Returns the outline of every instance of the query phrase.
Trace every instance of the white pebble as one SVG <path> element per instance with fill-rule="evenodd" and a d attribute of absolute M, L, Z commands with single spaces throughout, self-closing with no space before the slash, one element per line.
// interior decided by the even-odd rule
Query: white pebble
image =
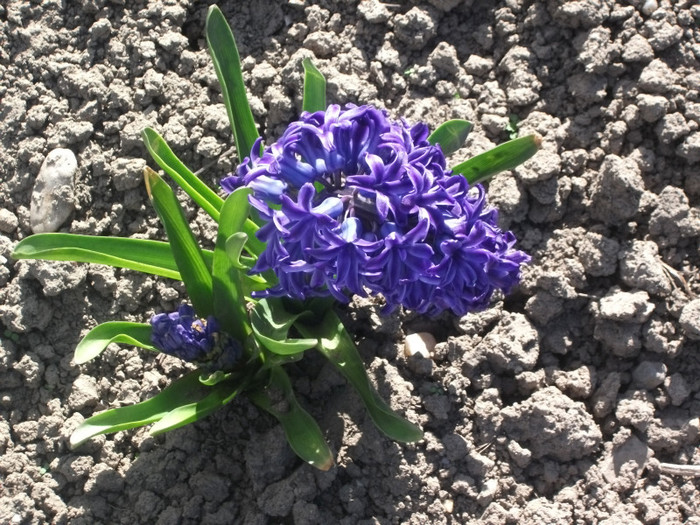
<path fill-rule="evenodd" d="M 655 11 L 658 9 L 658 4 L 656 0 L 646 0 L 643 5 L 641 9 L 644 14 L 646 15 L 650 15 Z"/>
<path fill-rule="evenodd" d="M 408 357 L 419 354 L 425 358 L 429 358 L 433 352 L 437 343 L 435 338 L 432 334 L 425 332 L 421 332 L 419 333 L 410 334 L 405 338 L 404 349 L 404 353 L 406 357 Z"/>
<path fill-rule="evenodd" d="M 50 151 L 41 167 L 33 189 L 30 208 L 30 225 L 33 233 L 53 232 L 57 231 L 63 223 L 70 215 L 74 209 L 74 176 L 77 169 L 77 161 L 73 151 L 66 149 L 59 148 Z"/>

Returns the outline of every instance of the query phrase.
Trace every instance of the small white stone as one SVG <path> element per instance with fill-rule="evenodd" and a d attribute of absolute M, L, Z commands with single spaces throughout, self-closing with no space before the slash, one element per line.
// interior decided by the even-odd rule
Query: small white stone
<path fill-rule="evenodd" d="M 33 233 L 55 232 L 71 214 L 74 209 L 74 176 L 77 169 L 77 161 L 75 155 L 71 150 L 59 148 L 50 151 L 41 167 L 33 189 L 30 208 L 30 225 Z"/>
<path fill-rule="evenodd" d="M 408 357 L 419 354 L 425 358 L 429 358 L 433 352 L 437 343 L 435 338 L 432 334 L 425 332 L 420 332 L 418 333 L 410 334 L 406 337 L 404 345 L 404 353 L 406 357 Z"/>
<path fill-rule="evenodd" d="M 646 0 L 642 6 L 641 11 L 646 15 L 650 15 L 655 11 L 658 9 L 658 5 L 657 0 Z"/>
<path fill-rule="evenodd" d="M 444 509 L 447 514 L 451 514 L 453 512 L 454 508 L 454 501 L 451 499 L 445 499 L 442 503 Z"/>

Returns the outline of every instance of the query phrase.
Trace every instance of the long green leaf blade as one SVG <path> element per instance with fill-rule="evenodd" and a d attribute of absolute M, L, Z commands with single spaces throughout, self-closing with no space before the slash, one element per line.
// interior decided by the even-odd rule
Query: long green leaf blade
<path fill-rule="evenodd" d="M 100 264 L 129 269 L 178 280 L 182 279 L 168 243 L 160 241 L 112 237 L 106 237 L 61 233 L 43 233 L 30 236 L 17 243 L 12 256 L 17 259 L 36 259 L 62 261 L 69 261 Z M 204 258 L 211 260 L 212 253 L 208 252 Z"/>
<path fill-rule="evenodd" d="M 142 132 L 142 138 L 147 149 L 157 164 L 207 213 L 218 223 L 220 210 L 223 204 L 223 199 L 204 183 L 180 161 L 162 137 L 154 130 L 146 127 Z"/>
<path fill-rule="evenodd" d="M 422 439 L 423 434 L 420 428 L 404 419 L 395 413 L 378 394 L 372 386 L 361 358 L 350 336 L 336 314 L 332 310 L 327 312 L 321 323 L 312 325 L 298 323 L 295 325 L 304 336 L 318 337 L 320 341 L 318 349 L 354 387 L 362 399 L 375 425 L 390 438 L 402 442 L 413 442 Z"/>
<path fill-rule="evenodd" d="M 243 388 L 243 384 L 234 387 L 229 380 L 227 383 L 220 383 L 211 388 L 211 392 L 202 399 L 198 401 L 177 407 L 166 414 L 158 421 L 157 421 L 149 431 L 150 435 L 157 435 L 172 430 L 201 419 L 218 409 L 224 406 L 235 398 Z"/>
<path fill-rule="evenodd" d="M 200 371 L 193 371 L 174 382 L 154 397 L 140 403 L 108 410 L 92 416 L 79 425 L 70 437 L 70 444 L 73 449 L 96 435 L 120 431 L 146 425 L 159 420 L 168 413 L 185 404 L 190 404 L 192 400 L 202 396 L 208 390 L 199 381 Z"/>
<path fill-rule="evenodd" d="M 464 143 L 469 133 L 473 127 L 472 123 L 465 120 L 457 119 L 447 121 L 437 128 L 428 138 L 428 142 L 433 145 L 439 144 L 445 156 L 449 155 L 460 148 Z"/>
<path fill-rule="evenodd" d="M 77 364 L 82 364 L 100 355 L 110 343 L 119 343 L 132 345 L 152 351 L 158 351 L 155 347 L 151 345 L 151 328 L 150 324 L 119 321 L 112 321 L 100 324 L 88 332 L 78 344 L 75 351 L 74 362 Z"/>
<path fill-rule="evenodd" d="M 200 317 L 207 317 L 213 314 L 213 304 L 212 275 L 204 260 L 201 250 L 192 232 L 182 209 L 172 189 L 154 172 L 147 168 L 145 175 L 147 189 L 159 217 L 165 228 L 171 249 L 186 288 L 195 310 Z"/>
<path fill-rule="evenodd" d="M 313 466 L 321 470 L 326 471 L 334 464 L 333 455 L 316 421 L 299 404 L 292 390 L 291 384 L 287 375 L 281 367 L 276 366 L 270 369 L 270 381 L 266 387 L 249 391 L 248 396 L 254 403 L 274 416 L 282 426 L 290 446 L 299 457 Z"/>
<path fill-rule="evenodd" d="M 542 138 L 538 135 L 534 134 L 509 141 L 453 167 L 452 171 L 456 174 L 461 174 L 472 184 L 485 181 L 502 171 L 513 169 L 533 156 L 540 149 Z"/>
<path fill-rule="evenodd" d="M 205 32 L 208 45 L 216 73 L 220 83 L 224 101 L 233 132 L 238 155 L 240 162 L 250 155 L 254 144 L 259 136 L 248 101 L 242 74 L 239 55 L 233 34 L 223 14 L 216 5 L 210 7 L 207 15 Z"/>
<path fill-rule="evenodd" d="M 303 99 L 303 111 L 307 111 L 312 113 L 318 111 L 324 111 L 326 108 L 326 83 L 325 78 L 322 73 L 318 70 L 309 58 L 304 58 L 303 65 L 305 74 L 304 78 Z"/>
<path fill-rule="evenodd" d="M 214 314 L 227 332 L 239 341 L 244 341 L 251 331 L 247 318 L 246 303 L 241 282 L 241 271 L 232 266 L 227 249 L 227 242 L 230 237 L 241 232 L 249 213 L 249 206 L 248 197 L 252 191 L 247 188 L 239 188 L 227 198 L 221 210 L 221 219 L 218 230 L 212 271 L 213 285 Z"/>

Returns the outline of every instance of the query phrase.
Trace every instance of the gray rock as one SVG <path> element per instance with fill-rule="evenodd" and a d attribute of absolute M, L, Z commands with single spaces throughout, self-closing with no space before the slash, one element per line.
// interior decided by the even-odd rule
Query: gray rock
<path fill-rule="evenodd" d="M 619 44 L 611 44 L 611 30 L 605 27 L 594 27 L 587 33 L 582 35 L 574 41 L 574 45 L 579 51 L 578 61 L 582 63 L 586 72 L 600 74 L 606 72 L 609 66 L 619 54 Z"/>
<path fill-rule="evenodd" d="M 640 62 L 647 63 L 654 59 L 654 52 L 651 46 L 645 38 L 637 33 L 624 44 L 622 52 L 622 60 L 625 62 Z"/>
<path fill-rule="evenodd" d="M 672 357 L 676 356 L 682 347 L 683 339 L 678 332 L 681 331 L 676 329 L 676 323 L 672 322 L 664 322 L 656 318 L 652 318 L 649 322 L 645 324 L 643 330 L 644 346 L 645 350 L 656 353 Z"/>
<path fill-rule="evenodd" d="M 643 291 L 633 292 L 626 292 L 622 291 L 618 288 L 613 288 L 610 293 L 600 300 L 600 316 L 606 319 L 617 321 L 640 323 L 645 322 L 654 310 L 655 305 L 649 302 L 649 297 L 647 293 Z"/>
<path fill-rule="evenodd" d="M 608 415 L 613 409 L 621 383 L 621 376 L 619 372 L 611 372 L 603 379 L 600 385 L 593 395 L 593 413 L 597 418 L 602 418 Z"/>
<path fill-rule="evenodd" d="M 72 410 L 76 411 L 96 405 L 99 400 L 99 395 L 97 389 L 97 383 L 94 377 L 82 374 L 74 381 L 68 400 L 68 407 Z"/>
<path fill-rule="evenodd" d="M 513 313 L 505 316 L 493 331 L 484 338 L 479 348 L 496 369 L 518 373 L 524 370 L 531 370 L 535 365 L 539 356 L 539 337 L 537 331 L 523 314 Z"/>
<path fill-rule="evenodd" d="M 615 416 L 622 425 L 633 427 L 642 432 L 646 430 L 652 422 L 655 411 L 653 399 L 651 395 L 645 390 L 634 390 L 626 393 L 623 398 L 618 403 L 615 412 Z"/>
<path fill-rule="evenodd" d="M 677 151 L 678 155 L 686 159 L 690 163 L 697 163 L 700 159 L 700 132 L 694 131 L 693 133 L 689 134 L 683 142 L 678 146 Z"/>
<path fill-rule="evenodd" d="M 691 393 L 690 387 L 681 373 L 675 373 L 665 379 L 664 385 L 668 394 L 671 399 L 672 406 L 681 406 Z"/>
<path fill-rule="evenodd" d="M 666 365 L 660 362 L 648 361 L 643 361 L 633 370 L 633 379 L 637 385 L 648 390 L 652 390 L 663 383 L 666 377 L 667 369 Z"/>
<path fill-rule="evenodd" d="M 460 64 L 456 49 L 451 45 L 445 42 L 440 42 L 431 53 L 428 59 L 429 61 L 436 70 L 442 72 L 449 74 L 456 74 L 459 70 Z"/>
<path fill-rule="evenodd" d="M 642 36 L 646 37 L 653 50 L 658 52 L 667 49 L 680 41 L 683 35 L 683 30 L 674 19 L 672 24 L 667 17 L 661 18 L 656 16 L 645 22 L 641 30 Z"/>
<path fill-rule="evenodd" d="M 112 178 L 115 189 L 122 191 L 128 190 L 140 187 L 144 182 L 144 169 L 147 165 L 145 159 L 141 158 L 123 158 L 121 157 L 108 164 L 107 169 Z"/>
<path fill-rule="evenodd" d="M 634 483 L 640 476 L 648 459 L 653 455 L 649 447 L 627 429 L 624 429 L 619 432 L 625 435 L 626 439 L 615 436 L 615 445 L 613 449 L 602 462 L 601 469 L 606 480 L 610 483 Z M 616 441 L 622 441 L 619 445 Z"/>
<path fill-rule="evenodd" d="M 640 75 L 639 80 L 639 88 L 643 91 L 650 93 L 667 93 L 678 80 L 678 76 L 666 63 L 659 59 L 655 59 L 646 66 Z"/>
<path fill-rule="evenodd" d="M 11 233 L 15 231 L 19 225 L 19 221 L 16 215 L 9 210 L 1 207 L 0 212 L 0 232 L 7 233 Z"/>
<path fill-rule="evenodd" d="M 417 6 L 412 8 L 404 14 L 395 16 L 395 33 L 396 37 L 407 45 L 411 49 L 422 49 L 427 43 L 432 38 L 436 35 L 437 29 L 437 21 L 431 9 L 422 8 Z"/>
<path fill-rule="evenodd" d="M 669 144 L 678 140 L 684 137 L 690 132 L 690 128 L 687 123 L 683 115 L 679 112 L 676 112 L 665 115 L 655 127 L 655 131 L 660 141 L 665 144 Z"/>
<path fill-rule="evenodd" d="M 587 232 L 577 247 L 579 258 L 587 274 L 597 277 L 611 275 L 616 272 L 618 262 L 619 244 L 616 240 L 605 237 L 600 234 L 592 232 Z"/>
<path fill-rule="evenodd" d="M 555 386 L 574 399 L 586 399 L 591 396 L 595 382 L 595 369 L 590 366 L 582 366 L 574 370 L 568 371 L 555 370 L 553 377 Z"/>
<path fill-rule="evenodd" d="M 621 322 L 617 322 L 605 319 L 599 319 L 596 323 L 593 334 L 594 338 L 602 343 L 609 350 L 618 357 L 628 358 L 636 356 L 639 352 L 642 346 L 641 335 L 641 326 L 637 324 Z"/>
<path fill-rule="evenodd" d="M 59 148 L 51 151 L 47 156 L 40 170 L 33 189 L 30 208 L 30 225 L 34 233 L 55 232 L 71 214 L 75 208 L 74 185 L 74 177 L 77 170 L 77 159 L 71 150 Z"/>
<path fill-rule="evenodd" d="M 205 500 L 216 504 L 220 504 L 225 501 L 229 494 L 229 486 L 230 482 L 224 478 L 216 474 L 209 472 L 198 472 L 192 476 L 189 482 L 190 486 L 195 494 L 201 495 Z"/>
<path fill-rule="evenodd" d="M 641 93 L 637 98 L 637 105 L 640 111 L 640 116 L 647 122 L 655 122 L 664 116 L 670 104 L 668 99 L 666 97 L 658 95 L 653 95 Z"/>
<path fill-rule="evenodd" d="M 644 188 L 644 183 L 638 165 L 631 161 L 623 159 L 615 155 L 607 155 L 604 160 L 600 170 L 600 176 L 595 178 L 591 186 L 591 205 L 590 212 L 592 217 L 607 224 L 620 224 L 632 218 L 637 212 Z"/>
<path fill-rule="evenodd" d="M 304 41 L 304 47 L 312 51 L 318 58 L 327 58 L 337 54 L 340 47 L 340 41 L 338 37 L 334 32 L 324 31 L 318 31 L 308 35 Z"/>
<path fill-rule="evenodd" d="M 378 0 L 367 0 L 359 3 L 357 10 L 359 15 L 370 23 L 376 24 L 383 23 L 389 20 L 391 14 L 387 7 L 383 3 Z"/>
<path fill-rule="evenodd" d="M 700 340 L 700 299 L 694 299 L 685 305 L 682 310 L 679 322 L 687 337 L 692 340 Z"/>
<path fill-rule="evenodd" d="M 588 28 L 598 26 L 610 15 L 610 6 L 606 3 L 602 3 L 597 0 L 580 0 L 573 2 L 567 1 L 557 2 L 557 6 L 553 13 L 554 20 L 567 27 L 575 28 L 580 27 Z"/>
<path fill-rule="evenodd" d="M 671 293 L 672 287 L 670 279 L 666 273 L 662 262 L 658 254 L 658 246 L 651 241 L 634 240 L 631 245 L 620 253 L 620 276 L 623 282 L 633 288 L 645 290 L 653 295 L 666 296 Z"/>
<path fill-rule="evenodd" d="M 582 403 L 573 401 L 555 387 L 548 387 L 534 393 L 529 399 L 506 408 L 502 412 L 504 420 L 503 427 L 507 435 L 530 450 L 534 458 L 550 457 L 564 462 L 582 458 L 594 452 L 602 440 L 602 435 L 597 425 Z"/>
<path fill-rule="evenodd" d="M 20 274 L 23 278 L 29 276 L 35 279 L 41 284 L 43 293 L 47 296 L 55 296 L 64 291 L 77 288 L 84 283 L 87 275 L 87 265 L 68 262 L 46 261 L 36 261 L 30 260 L 22 262 Z"/>

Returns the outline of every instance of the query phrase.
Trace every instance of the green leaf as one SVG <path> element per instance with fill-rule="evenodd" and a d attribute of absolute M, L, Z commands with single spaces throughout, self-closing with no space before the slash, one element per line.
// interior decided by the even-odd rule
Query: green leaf
<path fill-rule="evenodd" d="M 389 407 L 372 386 L 361 358 L 351 338 L 341 321 L 333 311 L 329 309 L 320 323 L 311 325 L 296 322 L 295 326 L 305 336 L 319 338 L 320 342 L 317 348 L 355 388 L 362 399 L 375 425 L 390 438 L 402 442 L 413 442 L 422 439 L 423 434 L 420 428 L 399 416 Z"/>
<path fill-rule="evenodd" d="M 303 94 L 303 110 L 309 112 L 324 111 L 326 108 L 326 82 L 324 76 L 315 66 L 308 57 L 302 61 L 305 72 Z"/>
<path fill-rule="evenodd" d="M 318 345 L 318 338 L 288 338 L 288 331 L 301 314 L 290 314 L 283 306 L 281 299 L 273 298 L 267 298 L 259 301 L 250 313 L 252 329 L 257 339 L 263 347 L 276 354 L 286 356 L 297 354 Z"/>
<path fill-rule="evenodd" d="M 140 403 L 108 410 L 92 416 L 79 425 L 70 437 L 70 444 L 73 449 L 96 435 L 120 431 L 146 425 L 159 420 L 167 414 L 181 406 L 191 403 L 193 398 L 204 396 L 208 389 L 199 382 L 200 371 L 193 371 L 174 382 L 154 397 Z"/>
<path fill-rule="evenodd" d="M 110 265 L 174 279 L 182 280 L 168 243 L 160 241 L 112 237 L 106 237 L 61 233 L 43 233 L 27 237 L 18 243 L 12 255 L 15 259 L 36 259 L 62 261 L 70 261 Z M 211 267 L 213 252 L 204 250 L 203 255 L 207 266 Z"/>
<path fill-rule="evenodd" d="M 112 321 L 100 324 L 88 332 L 78 344 L 75 351 L 74 362 L 77 364 L 82 364 L 96 357 L 102 353 L 109 344 L 114 343 L 119 343 L 132 345 L 152 351 L 159 351 L 151 343 L 151 324 L 117 321 Z"/>
<path fill-rule="evenodd" d="M 246 90 L 243 81 L 239 55 L 233 34 L 223 14 L 216 5 L 210 7 L 207 15 L 205 32 L 209 49 L 221 88 L 225 105 L 235 140 L 239 160 L 243 162 L 244 158 L 249 156 L 256 140 L 259 136 L 247 98 Z"/>
<path fill-rule="evenodd" d="M 449 155 L 460 148 L 464 143 L 469 133 L 473 127 L 472 123 L 465 120 L 456 119 L 447 121 L 437 128 L 428 138 L 428 142 L 433 145 L 439 144 L 445 156 Z"/>
<path fill-rule="evenodd" d="M 204 183 L 180 161 L 162 137 L 154 130 L 146 127 L 142 132 L 142 138 L 147 149 L 157 164 L 207 213 L 218 223 L 220 210 L 223 205 L 223 199 Z"/>
<path fill-rule="evenodd" d="M 239 234 L 245 235 L 241 231 L 248 216 L 249 209 L 248 196 L 253 192 L 248 188 L 239 188 L 227 198 L 221 210 L 221 219 L 218 230 L 212 270 L 213 286 L 214 314 L 221 324 L 225 331 L 239 341 L 244 341 L 251 331 L 247 318 L 246 303 L 241 281 L 241 270 L 236 268 L 231 262 L 227 248 L 229 240 L 232 236 Z"/>
<path fill-rule="evenodd" d="M 177 407 L 170 411 L 155 423 L 149 432 L 150 435 L 157 435 L 175 429 L 203 418 L 232 401 L 243 389 L 247 383 L 245 380 L 236 384 L 230 381 L 217 383 L 203 399 Z"/>
<path fill-rule="evenodd" d="M 472 185 L 487 180 L 499 172 L 512 169 L 526 161 L 536 153 L 541 145 L 542 138 L 538 135 L 534 134 L 509 141 L 470 159 L 452 168 L 454 174 L 462 174 Z"/>
<path fill-rule="evenodd" d="M 245 248 L 245 245 L 248 240 L 248 236 L 244 232 L 239 232 L 231 235 L 225 242 L 225 251 L 231 264 L 236 269 L 245 271 L 250 270 L 255 259 L 247 258 L 242 255 Z"/>
<path fill-rule="evenodd" d="M 231 372 L 226 373 L 221 370 L 217 370 L 210 373 L 203 373 L 199 379 L 202 384 L 206 386 L 213 386 L 231 377 Z"/>
<path fill-rule="evenodd" d="M 202 252 L 190 228 L 181 206 L 171 188 L 152 170 L 146 168 L 145 178 L 148 191 L 158 215 L 165 228 L 173 255 L 194 308 L 198 315 L 203 318 L 213 314 L 213 304 L 212 275 L 204 260 Z"/>
<path fill-rule="evenodd" d="M 270 369 L 270 380 L 266 387 L 249 391 L 248 396 L 254 403 L 274 416 L 282 426 L 286 437 L 293 451 L 303 460 L 322 471 L 326 471 L 334 464 L 333 455 L 316 421 L 299 404 L 293 392 L 288 376 L 281 367 L 277 366 Z"/>

